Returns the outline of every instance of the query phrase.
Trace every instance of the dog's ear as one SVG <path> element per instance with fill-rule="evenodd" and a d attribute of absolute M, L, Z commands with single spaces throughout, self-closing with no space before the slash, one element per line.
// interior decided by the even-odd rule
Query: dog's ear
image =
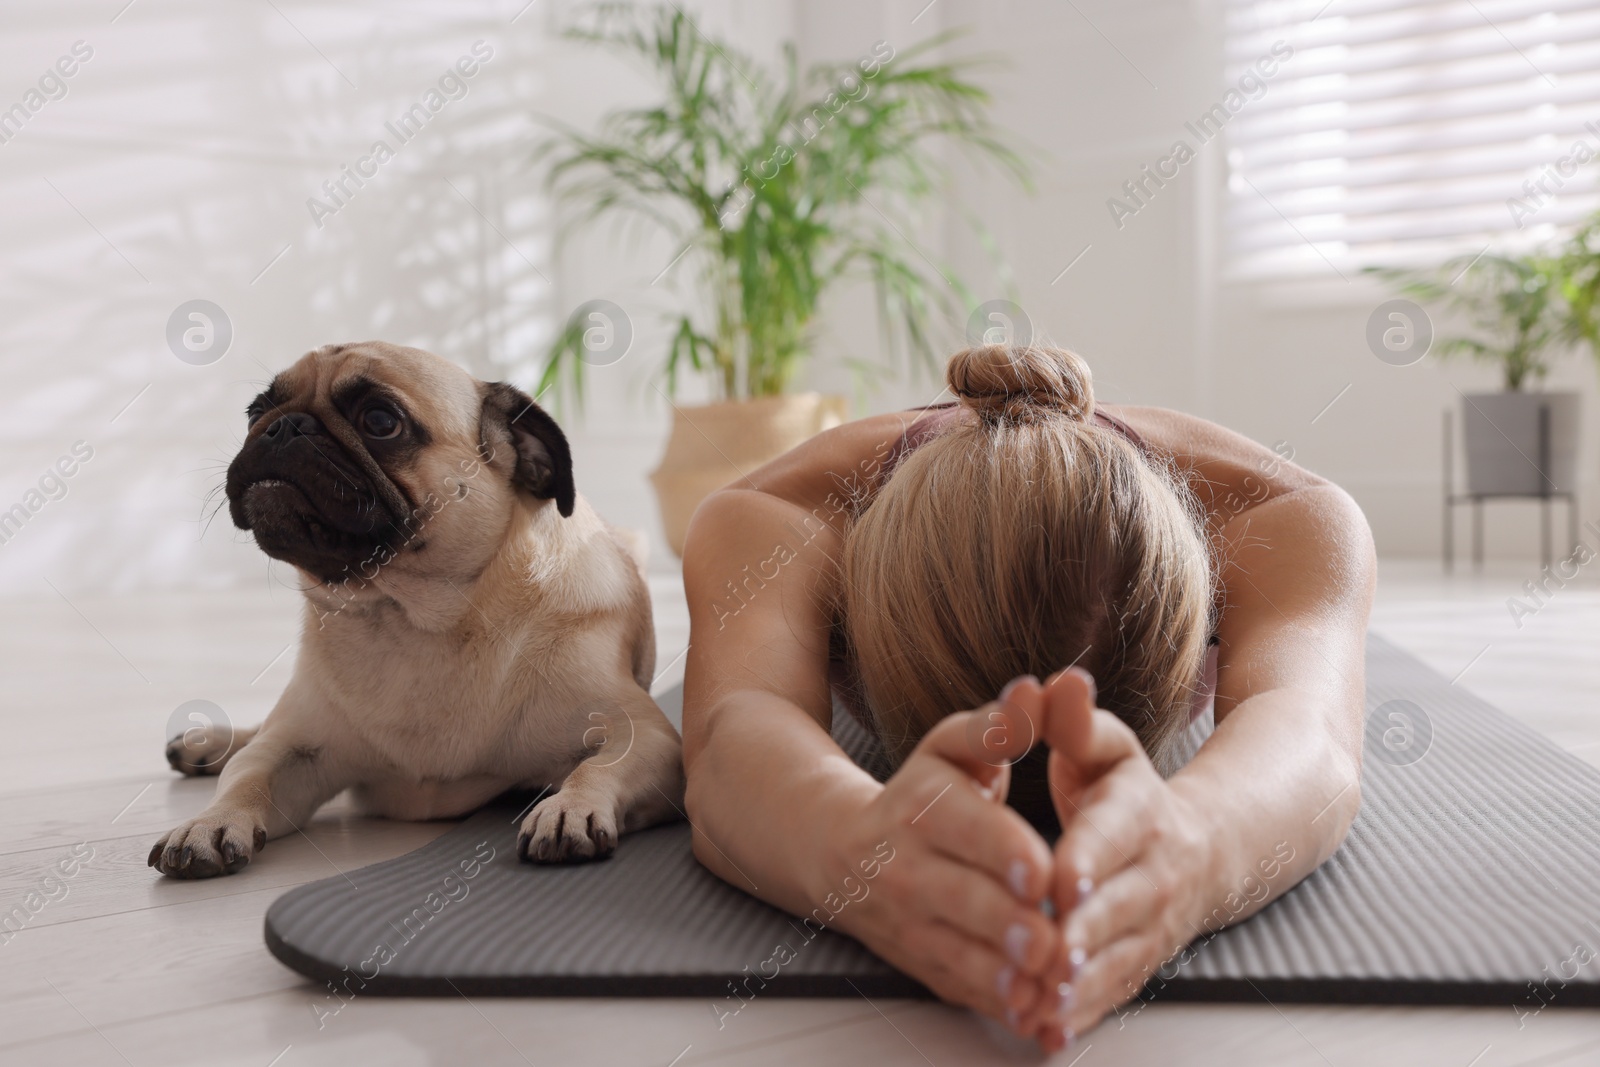
<path fill-rule="evenodd" d="M 526 394 L 509 383 L 486 383 L 480 436 L 487 455 L 497 440 L 509 440 L 515 452 L 516 459 L 512 479 L 514 485 L 540 499 L 554 499 L 561 517 L 570 517 L 576 503 L 572 461 L 568 442 L 556 422 Z"/>

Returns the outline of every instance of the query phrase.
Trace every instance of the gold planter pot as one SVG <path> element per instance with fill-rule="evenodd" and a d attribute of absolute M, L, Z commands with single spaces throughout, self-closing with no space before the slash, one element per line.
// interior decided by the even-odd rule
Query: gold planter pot
<path fill-rule="evenodd" d="M 708 494 L 733 482 L 818 433 L 845 422 L 849 404 L 843 396 L 807 393 L 675 408 L 673 428 L 660 464 L 650 475 L 670 547 L 681 557 L 687 528 L 695 509 Z"/>

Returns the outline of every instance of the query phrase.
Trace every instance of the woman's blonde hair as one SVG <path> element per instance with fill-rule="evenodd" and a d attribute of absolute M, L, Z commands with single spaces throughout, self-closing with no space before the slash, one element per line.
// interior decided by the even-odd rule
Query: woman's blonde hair
<path fill-rule="evenodd" d="M 1144 453 L 1121 433 L 1096 421 L 1090 371 L 1080 356 L 1060 348 L 993 346 L 971 348 L 952 357 L 947 368 L 948 385 L 977 416 L 958 419 L 904 458 L 846 531 L 841 618 L 854 674 L 874 727 L 896 766 L 939 718 L 993 701 L 1004 684 L 1024 673 L 1043 678 L 1074 663 L 1087 669 L 1097 681 L 1099 703 L 1133 728 L 1160 770 L 1170 774 L 1174 747 L 1185 728 L 1205 661 L 1212 601 L 1211 565 L 1198 504 L 1168 463 Z"/>

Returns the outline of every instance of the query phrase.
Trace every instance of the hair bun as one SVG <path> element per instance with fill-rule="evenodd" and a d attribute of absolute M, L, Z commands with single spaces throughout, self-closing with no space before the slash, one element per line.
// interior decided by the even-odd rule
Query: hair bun
<path fill-rule="evenodd" d="M 989 345 L 970 348 L 951 357 L 945 374 L 950 388 L 966 404 L 987 418 L 1004 419 L 1026 418 L 1049 410 L 1077 420 L 1088 420 L 1094 412 L 1092 377 L 1088 364 L 1079 356 L 1065 349 L 1030 346 Z"/>

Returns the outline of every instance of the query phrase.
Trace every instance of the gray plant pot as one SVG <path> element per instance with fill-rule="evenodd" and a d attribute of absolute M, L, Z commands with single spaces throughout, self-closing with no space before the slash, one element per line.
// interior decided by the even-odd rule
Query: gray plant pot
<path fill-rule="evenodd" d="M 1462 411 L 1468 495 L 1540 495 L 1545 492 L 1570 492 L 1575 486 L 1580 417 L 1579 394 L 1575 392 L 1530 393 L 1503 392 L 1463 395 Z M 1540 410 L 1548 411 L 1548 453 L 1545 470 L 1541 473 Z"/>

